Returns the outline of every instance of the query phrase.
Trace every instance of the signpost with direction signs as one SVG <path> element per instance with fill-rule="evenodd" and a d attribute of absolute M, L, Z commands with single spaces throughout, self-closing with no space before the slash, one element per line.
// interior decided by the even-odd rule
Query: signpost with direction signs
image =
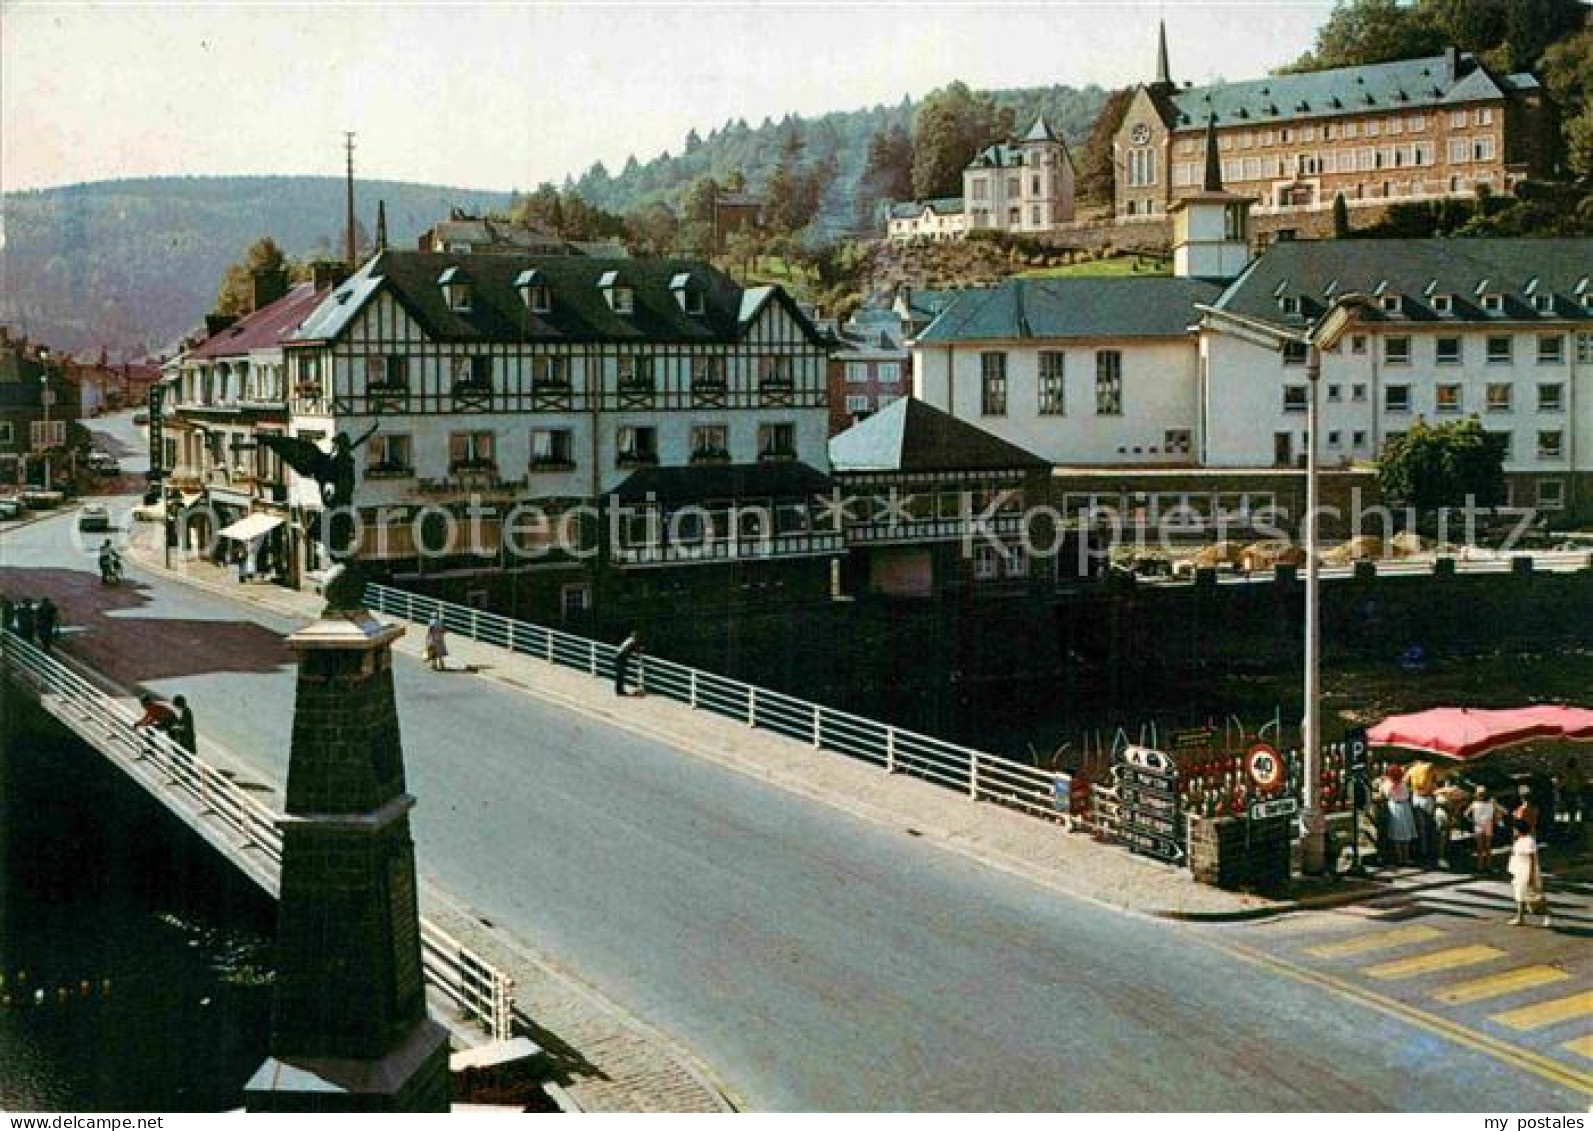
<path fill-rule="evenodd" d="M 1134 852 L 1168 862 L 1178 862 L 1184 858 L 1176 766 L 1164 752 L 1141 746 L 1129 746 L 1118 752 L 1111 768 L 1112 787 L 1096 791 L 1096 807 L 1111 835 Z"/>
<path fill-rule="evenodd" d="M 1366 728 L 1357 727 L 1347 731 L 1344 738 L 1345 761 L 1352 802 L 1352 820 L 1351 845 L 1352 856 L 1351 875 L 1364 874 L 1360 853 L 1361 812 L 1371 801 L 1371 785 L 1369 775 L 1369 743 Z"/>

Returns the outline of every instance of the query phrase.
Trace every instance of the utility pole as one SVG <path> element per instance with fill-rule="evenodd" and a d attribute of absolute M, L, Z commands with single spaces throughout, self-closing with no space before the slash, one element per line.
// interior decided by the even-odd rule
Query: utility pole
<path fill-rule="evenodd" d="M 357 268 L 356 255 L 354 170 L 355 133 L 351 131 L 345 131 L 346 175 L 346 242 L 345 255 L 349 271 L 353 272 Z"/>

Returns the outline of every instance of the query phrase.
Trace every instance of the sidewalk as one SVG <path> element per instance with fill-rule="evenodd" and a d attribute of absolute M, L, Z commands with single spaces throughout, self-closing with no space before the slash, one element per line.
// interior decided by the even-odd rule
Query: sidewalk
<path fill-rule="evenodd" d="M 998 806 L 972 802 L 955 792 L 763 731 L 659 697 L 636 696 L 617 698 L 606 680 L 451 634 L 448 641 L 450 665 L 555 703 L 600 722 L 660 741 L 694 756 L 887 827 L 1072 897 L 1125 913 L 1189 921 L 1221 921 L 1260 918 L 1308 907 L 1336 906 L 1374 898 L 1430 881 L 1405 877 L 1390 883 L 1352 879 L 1300 888 L 1290 899 L 1272 899 L 1196 884 L 1187 870 L 1130 854 L 1123 849 Z M 251 603 L 284 616 L 311 619 L 322 604 L 314 593 L 295 592 L 264 583 L 239 584 L 230 572 L 201 562 L 172 575 L 234 600 Z M 394 645 L 397 650 L 419 657 L 423 647 L 422 626 L 416 626 Z M 149 568 L 161 568 L 153 557 L 134 549 L 134 560 Z M 1459 878 L 1447 876 L 1430 882 L 1452 883 Z"/>

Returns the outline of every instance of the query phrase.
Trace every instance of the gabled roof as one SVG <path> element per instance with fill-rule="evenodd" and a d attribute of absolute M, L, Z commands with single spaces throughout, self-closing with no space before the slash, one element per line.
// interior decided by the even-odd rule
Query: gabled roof
<path fill-rule="evenodd" d="M 1056 142 L 1062 140 L 1051 127 L 1043 115 L 1038 115 L 1030 128 L 1022 137 L 1023 142 Z"/>
<path fill-rule="evenodd" d="M 305 320 L 328 294 L 331 288 L 315 289 L 313 282 L 302 282 L 291 288 L 284 296 L 252 313 L 188 351 L 186 358 L 194 360 L 203 360 L 241 356 L 253 350 L 279 347 Z"/>
<path fill-rule="evenodd" d="M 1469 53 L 1446 54 L 1296 74 L 1275 75 L 1253 80 L 1162 91 L 1157 103 L 1171 129 L 1202 128 L 1213 113 L 1219 126 L 1252 125 L 1264 127 L 1285 122 L 1371 111 L 1391 112 L 1505 98 L 1510 91 L 1527 85 L 1495 76 Z"/>
<path fill-rule="evenodd" d="M 729 343 L 741 340 L 749 322 L 771 301 L 779 301 L 815 344 L 822 344 L 811 324 L 778 286 L 743 290 L 733 279 L 704 262 L 672 259 L 629 259 L 619 261 L 577 256 L 464 255 L 388 250 L 371 259 L 351 278 L 331 292 L 293 338 L 302 342 L 331 340 L 345 332 L 358 312 L 378 294 L 390 294 L 433 340 L 471 342 L 606 342 Z M 437 280 L 451 270 L 463 272 L 473 287 L 469 311 L 449 309 Z M 686 313 L 670 288 L 680 275 L 688 275 L 704 296 L 701 314 Z M 549 311 L 530 312 L 519 289 L 529 272 L 552 292 Z M 633 290 L 634 310 L 619 314 L 610 307 L 601 288 L 618 280 Z"/>
<path fill-rule="evenodd" d="M 1096 277 L 1011 279 L 992 289 L 966 291 L 917 338 L 919 344 L 1036 339 L 1168 337 L 1185 335 L 1199 317 L 1194 304 L 1211 302 L 1221 294 L 1222 284 L 1200 279 L 1162 277 Z"/>
<path fill-rule="evenodd" d="M 901 202 L 891 206 L 890 219 L 916 219 L 928 210 L 941 215 L 957 214 L 964 211 L 964 200 L 960 197 L 938 198 L 921 201 Z"/>
<path fill-rule="evenodd" d="M 1040 457 L 913 397 L 903 397 L 830 439 L 829 454 L 832 471 L 837 474 L 879 472 L 1022 471 L 1049 469 L 1051 465 Z"/>
<path fill-rule="evenodd" d="M 682 504 L 702 504 L 719 499 L 795 499 L 827 494 L 833 489 L 833 481 L 823 473 L 802 462 L 786 460 L 741 464 L 700 464 L 685 466 L 647 466 L 635 471 L 615 488 L 614 495 L 625 504 L 654 501 L 665 507 Z"/>
<path fill-rule="evenodd" d="M 908 294 L 906 303 L 908 316 L 917 319 L 932 319 L 937 316 L 958 299 L 965 292 L 961 290 L 939 290 L 914 288 Z"/>
<path fill-rule="evenodd" d="M 1593 237 L 1574 238 L 1491 238 L 1355 239 L 1277 242 L 1231 283 L 1213 305 L 1218 310 L 1282 326 L 1302 328 L 1323 314 L 1336 295 L 1353 292 L 1402 296 L 1402 310 L 1396 315 L 1374 310 L 1363 313 L 1363 320 L 1414 323 L 1453 321 L 1541 320 L 1527 297 L 1529 284 L 1535 279 L 1534 294 L 1551 293 L 1557 297 L 1555 317 L 1593 322 L 1593 314 L 1575 299 L 1593 270 Z M 1502 294 L 1505 308 L 1498 314 L 1486 314 L 1480 306 L 1482 290 Z M 1446 318 L 1431 303 L 1436 295 L 1452 295 L 1453 310 Z M 1280 300 L 1287 295 L 1299 298 L 1297 314 L 1284 314 Z"/>

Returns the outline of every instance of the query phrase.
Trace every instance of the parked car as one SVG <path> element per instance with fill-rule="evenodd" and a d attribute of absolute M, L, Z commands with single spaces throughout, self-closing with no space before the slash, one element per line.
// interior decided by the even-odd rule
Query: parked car
<path fill-rule="evenodd" d="M 109 512 L 106 507 L 99 505 L 91 505 L 83 507 L 78 519 L 78 529 L 82 532 L 107 532 L 112 529 Z"/>
<path fill-rule="evenodd" d="M 0 520 L 9 520 L 19 518 L 25 508 L 20 499 L 14 498 L 0 498 Z"/>
<path fill-rule="evenodd" d="M 142 426 L 149 424 L 149 412 L 141 410 L 135 413 L 132 418 L 132 421 L 135 425 Z"/>
<path fill-rule="evenodd" d="M 49 509 L 57 506 L 65 501 L 66 495 L 59 491 L 30 488 L 22 492 L 20 497 L 23 504 L 32 509 Z"/>
<path fill-rule="evenodd" d="M 102 451 L 96 450 L 91 452 L 87 458 L 87 465 L 90 471 L 101 475 L 112 476 L 121 474 L 121 468 L 118 460 L 110 454 Z"/>

